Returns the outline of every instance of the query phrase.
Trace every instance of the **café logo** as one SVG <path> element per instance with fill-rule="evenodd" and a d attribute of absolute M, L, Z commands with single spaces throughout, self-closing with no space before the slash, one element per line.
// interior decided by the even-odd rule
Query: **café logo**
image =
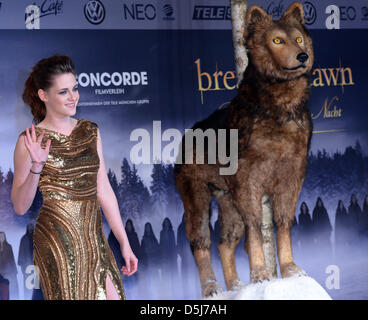
<path fill-rule="evenodd" d="M 44 0 L 40 6 L 35 3 L 27 6 L 25 10 L 25 24 L 27 29 L 40 29 L 40 19 L 46 16 L 53 15 L 57 15 L 62 13 L 63 5 L 63 0 Z"/>

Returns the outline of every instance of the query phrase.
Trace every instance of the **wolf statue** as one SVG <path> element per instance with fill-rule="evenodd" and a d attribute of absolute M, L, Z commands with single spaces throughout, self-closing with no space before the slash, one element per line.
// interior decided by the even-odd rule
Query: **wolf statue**
<path fill-rule="evenodd" d="M 280 20 L 274 21 L 260 6 L 251 6 L 246 12 L 246 27 L 244 34 L 249 61 L 237 94 L 228 107 L 217 110 L 206 119 L 195 124 L 192 129 L 238 129 L 238 171 L 232 175 L 219 175 L 221 165 L 217 158 L 216 164 L 186 164 L 176 163 L 174 172 L 177 188 L 184 203 L 186 230 L 199 271 L 203 297 L 211 296 L 222 290 L 216 279 L 211 265 L 209 215 L 211 195 L 216 198 L 219 208 L 219 218 L 221 229 L 221 237 L 218 248 L 228 291 L 235 288 L 240 284 L 235 265 L 234 250 L 245 232 L 246 235 L 245 248 L 249 257 L 251 283 L 272 278 L 265 265 L 261 231 L 262 211 L 261 199 L 265 195 L 272 199 L 273 218 L 277 228 L 276 240 L 280 272 L 282 277 L 305 274 L 303 270 L 294 264 L 291 246 L 290 232 L 299 196 L 306 173 L 307 158 L 312 132 L 312 124 L 311 115 L 307 105 L 310 89 L 310 76 L 314 58 L 312 40 L 304 25 L 305 21 L 302 4 L 294 2 L 288 8 Z M 194 143 L 193 160 L 196 156 L 196 148 Z M 184 151 L 184 136 L 181 144 Z M 208 159 L 208 150 L 203 151 Z"/>

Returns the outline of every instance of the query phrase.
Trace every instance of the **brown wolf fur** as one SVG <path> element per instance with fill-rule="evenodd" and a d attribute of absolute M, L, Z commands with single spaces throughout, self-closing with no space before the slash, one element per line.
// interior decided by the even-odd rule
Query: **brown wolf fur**
<path fill-rule="evenodd" d="M 250 269 L 250 278 L 252 282 L 264 280 L 271 277 L 265 266 L 262 247 L 261 228 L 262 213 L 261 200 L 263 195 L 269 196 L 272 200 L 275 223 L 277 227 L 277 250 L 281 276 L 286 277 L 303 272 L 294 264 L 291 247 L 290 231 L 299 195 L 306 172 L 307 158 L 312 131 L 311 115 L 307 107 L 310 84 L 310 73 L 314 59 L 312 41 L 305 26 L 303 9 L 301 3 L 292 3 L 280 20 L 274 21 L 261 7 L 253 6 L 248 9 L 246 17 L 246 29 L 244 34 L 248 52 L 249 62 L 236 96 L 228 108 L 217 110 L 206 119 L 195 124 L 193 128 L 213 128 L 238 129 L 238 147 L 239 151 L 238 170 L 234 175 L 219 175 L 219 164 L 194 164 L 175 164 L 176 185 L 181 195 L 185 210 L 186 230 L 199 270 L 203 296 L 212 295 L 221 289 L 216 282 L 211 264 L 210 249 L 209 209 L 211 196 L 216 197 L 219 207 L 219 218 L 221 229 L 221 239 L 218 247 L 225 277 L 227 288 L 232 289 L 239 283 L 234 257 L 234 250 L 246 230 L 247 237 L 245 247 L 249 257 Z M 195 147 L 192 155 L 195 160 Z"/>

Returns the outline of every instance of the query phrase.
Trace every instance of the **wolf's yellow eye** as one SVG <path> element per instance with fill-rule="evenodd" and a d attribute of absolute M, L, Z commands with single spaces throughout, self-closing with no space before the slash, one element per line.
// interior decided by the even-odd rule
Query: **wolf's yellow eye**
<path fill-rule="evenodd" d="M 297 37 L 296 39 L 297 43 L 302 43 L 303 40 L 302 37 Z"/>
<path fill-rule="evenodd" d="M 273 41 L 275 44 L 281 44 L 282 42 L 283 41 L 279 38 L 274 38 Z"/>

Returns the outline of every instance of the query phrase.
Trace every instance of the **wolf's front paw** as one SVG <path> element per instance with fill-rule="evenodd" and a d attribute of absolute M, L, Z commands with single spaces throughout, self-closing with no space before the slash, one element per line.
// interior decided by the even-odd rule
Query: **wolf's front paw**
<path fill-rule="evenodd" d="M 307 273 L 299 267 L 292 262 L 280 266 L 280 272 L 282 277 L 285 278 L 293 276 L 307 276 Z"/>
<path fill-rule="evenodd" d="M 218 294 L 219 293 L 223 292 L 223 290 L 220 284 L 216 282 L 217 281 L 213 279 L 209 279 L 201 285 L 202 289 L 202 296 L 205 298 L 212 297 Z"/>
<path fill-rule="evenodd" d="M 231 280 L 230 283 L 228 290 L 238 290 L 245 285 L 244 284 L 238 277 L 237 279 Z"/>
<path fill-rule="evenodd" d="M 250 281 L 253 283 L 260 282 L 266 280 L 271 280 L 269 279 L 273 278 L 271 272 L 265 267 L 256 267 L 250 270 Z"/>

